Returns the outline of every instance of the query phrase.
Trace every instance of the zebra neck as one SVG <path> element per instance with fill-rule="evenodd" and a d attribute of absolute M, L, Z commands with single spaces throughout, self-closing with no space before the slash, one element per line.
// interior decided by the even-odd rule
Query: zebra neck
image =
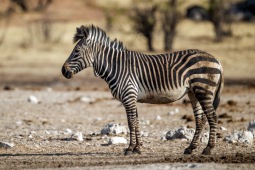
<path fill-rule="evenodd" d="M 99 52 L 99 53 L 94 61 L 94 71 L 95 75 L 100 77 L 106 81 L 107 83 L 113 79 L 114 78 L 119 77 L 115 75 L 118 74 L 120 74 L 122 71 L 121 67 L 123 66 L 124 62 L 125 51 L 121 51 L 111 48 L 106 48 Z"/>

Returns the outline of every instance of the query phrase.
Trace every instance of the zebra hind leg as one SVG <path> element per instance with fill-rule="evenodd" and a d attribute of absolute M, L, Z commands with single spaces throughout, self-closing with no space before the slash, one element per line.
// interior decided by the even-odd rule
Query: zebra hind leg
<path fill-rule="evenodd" d="M 189 147 L 185 149 L 184 154 L 191 154 L 193 150 L 197 148 L 200 135 L 206 121 L 206 117 L 205 116 L 202 108 L 200 104 L 193 93 L 191 92 L 189 92 L 188 95 L 190 99 L 192 106 L 196 122 L 196 128 L 195 133 L 193 137 L 193 139 Z"/>
<path fill-rule="evenodd" d="M 209 141 L 206 148 L 203 150 L 202 154 L 209 155 L 211 154 L 211 150 L 215 147 L 216 141 L 217 117 L 215 109 L 213 105 L 213 101 L 212 100 L 213 96 L 211 94 L 208 94 L 204 95 L 200 95 L 196 96 L 198 99 L 200 103 L 208 121 L 210 129 L 209 137 Z"/>

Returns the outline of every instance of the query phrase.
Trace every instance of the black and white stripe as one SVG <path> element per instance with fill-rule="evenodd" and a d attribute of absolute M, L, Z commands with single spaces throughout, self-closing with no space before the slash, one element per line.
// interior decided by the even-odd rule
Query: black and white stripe
<path fill-rule="evenodd" d="M 180 99 L 187 93 L 191 101 L 196 121 L 196 131 L 193 139 L 189 147 L 185 149 L 185 154 L 190 154 L 197 147 L 200 134 L 207 119 L 210 127 L 210 137 L 207 147 L 204 149 L 203 154 L 210 154 L 211 150 L 215 145 L 216 128 L 217 122 L 216 110 L 219 104 L 220 97 L 220 93 L 223 87 L 223 70 L 219 61 L 209 54 L 199 50 L 184 50 L 171 53 L 154 55 L 148 55 L 133 51 L 127 50 L 122 43 L 116 40 L 110 41 L 105 32 L 99 28 L 94 26 L 85 27 L 81 26 L 75 34 L 74 41 L 78 42 L 70 56 L 67 60 L 62 68 L 62 73 L 66 78 L 70 78 L 83 69 L 89 67 L 93 67 L 95 75 L 100 77 L 105 80 L 108 84 L 113 96 L 122 102 L 126 110 L 130 134 L 130 144 L 126 151 L 126 154 L 136 153 L 140 153 L 141 140 L 140 137 L 138 116 L 136 102 L 159 104 L 173 102 Z"/>

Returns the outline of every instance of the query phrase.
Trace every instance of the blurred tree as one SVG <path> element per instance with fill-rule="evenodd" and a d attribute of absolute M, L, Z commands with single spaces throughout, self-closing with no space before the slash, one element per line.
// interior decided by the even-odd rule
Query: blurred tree
<path fill-rule="evenodd" d="M 215 39 L 217 42 L 222 41 L 223 33 L 223 17 L 224 13 L 223 6 L 223 0 L 209 0 L 209 14 L 210 20 L 212 23 L 213 24 L 215 33 L 216 39 Z"/>
<path fill-rule="evenodd" d="M 173 44 L 176 33 L 176 29 L 177 25 L 180 20 L 180 12 L 178 12 L 177 7 L 178 0 L 169 0 L 162 4 L 161 3 L 162 9 L 161 7 L 162 19 L 162 27 L 164 34 L 164 50 L 167 51 L 171 51 L 173 47 Z"/>
<path fill-rule="evenodd" d="M 215 37 L 215 41 L 218 42 L 222 41 L 225 36 L 230 36 L 232 35 L 232 31 L 231 27 L 233 20 L 232 16 L 231 18 L 231 13 L 229 7 L 229 5 L 230 1 L 226 2 L 225 0 L 209 0 L 209 9 L 208 11 L 210 20 L 212 23 L 214 27 Z"/>
<path fill-rule="evenodd" d="M 153 4 L 150 5 L 141 7 L 136 6 L 133 8 L 133 12 L 130 16 L 134 23 L 134 28 L 136 31 L 137 32 L 142 34 L 147 40 L 147 47 L 149 51 L 154 51 L 153 44 L 153 33 L 156 23 L 156 15 L 157 5 Z"/>
<path fill-rule="evenodd" d="M 31 10 L 38 11 L 42 11 L 46 9 L 53 1 L 54 0 L 33 0 L 33 3 L 31 1 L 27 0 L 10 0 L 11 4 L 9 8 L 9 10 L 15 11 L 15 9 L 14 5 L 17 5 L 23 12 L 27 12 Z M 36 1 L 36 6 L 34 7 L 33 8 L 31 4 L 34 4 Z"/>

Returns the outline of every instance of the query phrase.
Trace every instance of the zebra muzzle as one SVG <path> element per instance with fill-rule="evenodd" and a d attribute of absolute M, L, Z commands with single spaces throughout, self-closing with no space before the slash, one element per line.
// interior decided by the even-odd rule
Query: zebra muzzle
<path fill-rule="evenodd" d="M 65 63 L 62 68 L 62 73 L 65 78 L 69 79 L 73 77 L 73 72 L 68 66 L 67 67 Z"/>

